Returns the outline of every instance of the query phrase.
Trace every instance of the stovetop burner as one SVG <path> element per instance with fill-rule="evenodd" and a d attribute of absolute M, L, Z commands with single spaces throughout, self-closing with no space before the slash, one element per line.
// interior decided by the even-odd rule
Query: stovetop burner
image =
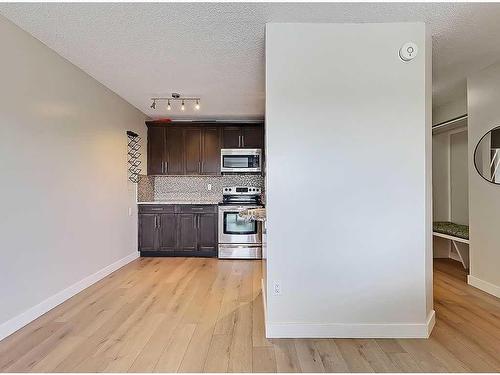
<path fill-rule="evenodd" d="M 261 198 L 261 188 L 256 187 L 233 186 L 235 187 L 223 187 L 223 201 L 218 205 L 262 205 Z"/>

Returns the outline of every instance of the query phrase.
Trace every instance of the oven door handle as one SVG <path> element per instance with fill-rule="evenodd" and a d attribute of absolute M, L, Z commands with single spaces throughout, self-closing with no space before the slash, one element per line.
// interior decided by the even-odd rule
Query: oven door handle
<path fill-rule="evenodd" d="M 238 207 L 232 207 L 230 208 L 222 208 L 218 211 L 225 213 L 226 212 L 233 212 L 238 213 L 246 210 L 250 208 Z"/>

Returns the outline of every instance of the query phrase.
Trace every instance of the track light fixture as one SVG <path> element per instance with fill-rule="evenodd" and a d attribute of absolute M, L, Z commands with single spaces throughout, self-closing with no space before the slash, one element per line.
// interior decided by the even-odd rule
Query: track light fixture
<path fill-rule="evenodd" d="M 177 93 L 172 93 L 170 97 L 157 97 L 151 98 L 152 102 L 151 107 L 154 111 L 156 108 L 156 101 L 167 101 L 167 105 L 166 107 L 167 111 L 172 111 L 172 102 L 179 101 L 181 102 L 180 110 L 185 112 L 186 108 L 185 104 L 190 101 L 195 103 L 193 108 L 196 110 L 200 110 L 200 105 L 201 99 L 198 97 L 184 97 Z"/>

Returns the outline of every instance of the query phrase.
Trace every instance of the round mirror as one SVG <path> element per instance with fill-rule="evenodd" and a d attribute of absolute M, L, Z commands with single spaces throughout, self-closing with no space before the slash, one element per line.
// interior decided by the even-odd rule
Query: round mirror
<path fill-rule="evenodd" d="M 500 184 L 500 126 L 491 130 L 481 138 L 476 147 L 474 154 L 474 160 L 475 168 L 482 177 L 488 181 L 495 184 Z"/>

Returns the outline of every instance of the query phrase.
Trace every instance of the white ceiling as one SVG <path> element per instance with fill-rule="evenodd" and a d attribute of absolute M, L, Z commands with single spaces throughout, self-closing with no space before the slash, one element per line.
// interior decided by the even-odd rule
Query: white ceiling
<path fill-rule="evenodd" d="M 92 76 L 149 116 L 194 117 L 261 117 L 264 113 L 265 92 L 264 83 L 264 30 L 266 22 L 389 22 L 424 21 L 430 26 L 433 37 L 434 106 L 445 104 L 465 95 L 467 75 L 500 59 L 500 4 L 446 3 L 194 3 L 140 3 L 134 4 L 102 3 L 1 3 L 0 12 L 5 16 Z M 150 97 L 168 95 L 172 92 L 202 97 L 201 110 L 196 112 L 189 107 L 184 114 L 174 109 L 171 114 L 163 108 L 150 109 Z"/>

